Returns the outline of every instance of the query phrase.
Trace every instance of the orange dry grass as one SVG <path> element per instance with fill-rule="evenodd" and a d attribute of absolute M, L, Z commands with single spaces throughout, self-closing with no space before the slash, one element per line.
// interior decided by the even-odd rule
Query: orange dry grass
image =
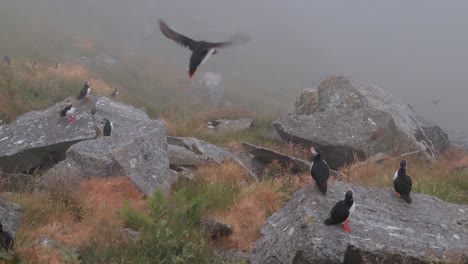
<path fill-rule="evenodd" d="M 284 203 L 285 197 L 277 190 L 278 186 L 274 183 L 271 182 L 254 183 L 248 186 L 243 189 L 234 204 L 226 213 L 222 212 L 214 212 L 212 215 L 213 218 L 218 219 L 232 226 L 233 230 L 233 234 L 229 237 L 227 241 L 231 248 L 242 250 L 250 250 L 254 242 L 260 238 L 259 228 L 265 223 L 267 217 L 282 207 Z"/>
<path fill-rule="evenodd" d="M 83 37 L 75 38 L 74 39 L 74 46 L 81 49 L 85 50 L 90 51 L 94 50 L 95 47 L 93 42 L 90 40 Z"/>
<path fill-rule="evenodd" d="M 111 243 L 121 243 L 121 233 L 116 231 L 123 229 L 123 222 L 117 214 L 117 210 L 122 207 L 125 201 L 129 201 L 130 205 L 134 208 L 141 211 L 145 209 L 146 203 L 142 195 L 127 178 L 123 177 L 118 178 L 100 179 L 90 179 L 82 182 L 77 192 L 80 198 L 80 202 L 85 211 L 83 218 L 79 221 L 71 212 L 58 210 L 49 217 L 49 222 L 45 225 L 40 226 L 36 228 L 29 227 L 22 227 L 22 237 L 37 239 L 40 235 L 44 235 L 56 240 L 61 241 L 70 246 L 81 246 L 90 239 L 94 239 L 99 242 L 99 245 L 105 246 Z M 57 262 L 56 254 L 48 248 L 38 247 L 31 251 L 31 245 L 21 245 L 18 250 L 22 256 L 32 263 L 64 263 L 59 257 Z"/>
<path fill-rule="evenodd" d="M 221 166 L 217 165 L 213 165 L 205 166 L 200 168 L 195 172 L 195 176 L 200 179 L 208 183 L 218 183 L 220 182 L 224 184 L 235 186 L 247 182 L 248 178 L 246 172 L 239 167 L 239 166 L 234 163 L 230 162 L 226 162 Z"/>
<path fill-rule="evenodd" d="M 315 183 L 314 182 L 310 174 L 306 173 L 301 174 L 288 176 L 290 175 L 280 177 L 275 181 L 281 186 L 287 186 L 293 189 L 293 190 L 297 190 L 305 187 L 313 183 Z M 330 182 L 334 179 L 330 178 L 329 180 Z"/>

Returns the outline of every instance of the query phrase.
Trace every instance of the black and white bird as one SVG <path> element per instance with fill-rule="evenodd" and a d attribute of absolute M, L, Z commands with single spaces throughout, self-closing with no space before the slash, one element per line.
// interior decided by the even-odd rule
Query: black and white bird
<path fill-rule="evenodd" d="M 75 120 L 75 116 L 73 114 L 75 113 L 76 109 L 72 104 L 71 102 L 68 102 L 64 109 L 61 110 L 60 115 L 60 116 L 64 117 L 68 117 L 67 121 L 70 123 L 71 123 Z"/>
<path fill-rule="evenodd" d="M 104 118 L 101 123 L 104 124 L 103 131 L 103 135 L 106 136 L 110 136 L 112 132 L 113 128 L 113 126 L 112 122 L 111 122 L 106 118 Z"/>
<path fill-rule="evenodd" d="M 192 52 L 190 59 L 188 77 L 192 78 L 196 71 L 198 66 L 202 64 L 207 61 L 210 56 L 218 53 L 218 49 L 227 47 L 236 44 L 240 44 L 248 42 L 250 38 L 246 35 L 240 33 L 234 36 L 231 40 L 223 42 L 215 42 L 197 41 L 178 33 L 173 30 L 163 21 L 159 18 L 159 26 L 160 30 L 164 36 L 174 41 L 178 44 L 183 47 L 189 48 Z"/>
<path fill-rule="evenodd" d="M 57 60 L 55 67 L 55 69 L 58 69 L 60 67 L 61 63 L 58 61 Z"/>
<path fill-rule="evenodd" d="M 80 92 L 80 93 L 77 98 L 77 100 L 86 99 L 84 100 L 89 100 L 90 98 L 89 96 L 91 91 L 91 87 L 89 82 L 85 82 L 84 86 L 83 87 Z"/>
<path fill-rule="evenodd" d="M 326 226 L 333 225 L 342 224 L 343 229 L 350 233 L 351 230 L 349 226 L 348 227 L 349 218 L 354 211 L 355 205 L 353 198 L 353 191 L 350 189 L 346 191 L 345 199 L 340 201 L 335 204 L 330 213 L 328 217 L 324 222 Z"/>
<path fill-rule="evenodd" d="M 310 146 L 309 151 L 309 152 L 313 157 L 310 168 L 310 173 L 312 177 L 315 181 L 317 186 L 322 194 L 326 196 L 327 190 L 327 182 L 330 174 L 330 170 L 328 164 L 321 157 L 320 151 L 315 150 L 315 148 L 311 147 Z"/>
<path fill-rule="evenodd" d="M 115 88 L 111 95 L 112 97 L 116 97 L 119 93 L 120 92 L 116 89 L 118 88 Z"/>
<path fill-rule="evenodd" d="M 13 249 L 14 241 L 10 234 L 7 232 L 3 230 L 3 226 L 0 222 L 0 246 L 6 251 Z"/>
<path fill-rule="evenodd" d="M 207 128 L 208 128 L 212 129 L 217 127 L 217 126 L 221 124 L 221 121 L 214 120 L 210 120 L 206 122 L 206 124 Z"/>
<path fill-rule="evenodd" d="M 407 162 L 407 160 L 401 160 L 400 163 L 400 168 L 395 172 L 394 177 L 394 188 L 396 192 L 398 197 L 400 197 L 405 200 L 408 204 L 411 204 L 412 202 L 410 195 L 412 187 L 412 180 L 410 176 L 406 174 Z"/>

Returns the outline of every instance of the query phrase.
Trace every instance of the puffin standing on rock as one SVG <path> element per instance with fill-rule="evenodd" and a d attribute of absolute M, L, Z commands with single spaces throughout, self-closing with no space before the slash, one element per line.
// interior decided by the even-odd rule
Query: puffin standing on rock
<path fill-rule="evenodd" d="M 160 30 L 164 36 L 172 40 L 178 44 L 183 47 L 189 48 L 193 52 L 190 58 L 189 71 L 188 73 L 190 78 L 192 78 L 196 71 L 198 66 L 202 64 L 207 61 L 210 56 L 218 53 L 218 49 L 230 46 L 234 44 L 239 44 L 243 43 L 248 42 L 250 38 L 243 34 L 239 34 L 234 36 L 230 41 L 222 42 L 215 42 L 197 41 L 176 32 L 170 28 L 163 20 L 159 19 L 159 26 Z"/>
<path fill-rule="evenodd" d="M 106 118 L 105 118 L 100 122 L 103 123 L 104 123 L 103 131 L 103 135 L 106 136 L 110 136 L 113 129 L 113 124 Z"/>
<path fill-rule="evenodd" d="M 412 187 L 412 180 L 410 176 L 406 174 L 407 160 L 401 160 L 400 163 L 400 168 L 395 172 L 394 177 L 394 188 L 398 197 L 400 197 L 405 200 L 408 204 L 412 204 L 412 198 L 411 200 L 410 194 Z"/>
<path fill-rule="evenodd" d="M 68 102 L 65 108 L 60 112 L 60 116 L 64 117 L 68 117 L 67 121 L 70 123 L 71 123 L 75 120 L 75 116 L 73 114 L 75 113 L 76 109 L 72 104 L 71 102 Z"/>
<path fill-rule="evenodd" d="M 323 223 L 328 226 L 333 225 L 342 224 L 343 229 L 348 232 L 352 231 L 348 225 L 349 221 L 349 216 L 353 213 L 355 208 L 355 204 L 353 198 L 353 192 L 350 188 L 346 193 L 345 200 L 342 200 L 336 203 L 332 209 L 328 217 Z"/>
<path fill-rule="evenodd" d="M 313 157 L 313 158 L 310 169 L 310 173 L 312 177 L 315 181 L 317 186 L 322 194 L 326 196 L 327 190 L 327 182 L 330 174 L 330 170 L 328 165 L 321 157 L 320 151 L 316 151 L 314 147 L 310 147 L 308 151 Z"/>
<path fill-rule="evenodd" d="M 90 100 L 90 98 L 89 96 L 91 91 L 91 87 L 89 82 L 85 82 L 85 83 L 83 87 L 80 92 L 79 97 L 78 95 L 77 100 L 85 99 L 86 101 Z"/>

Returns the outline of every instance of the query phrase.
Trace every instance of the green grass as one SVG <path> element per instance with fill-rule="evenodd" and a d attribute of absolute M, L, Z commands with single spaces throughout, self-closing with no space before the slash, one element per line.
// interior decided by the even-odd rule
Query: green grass
<path fill-rule="evenodd" d="M 179 184 L 170 194 L 165 195 L 158 191 L 148 200 L 148 209 L 146 213 L 139 213 L 127 204 L 121 209 L 120 214 L 128 226 L 136 230 L 140 230 L 142 234 L 141 242 L 131 242 L 124 246 L 112 245 L 103 249 L 90 244 L 83 248 L 83 263 L 207 263 L 227 263 L 213 255 L 210 248 L 207 233 L 200 228 L 199 222 L 203 214 L 208 211 L 220 208 L 228 208 L 233 201 L 235 194 L 239 191 L 236 187 L 219 184 L 209 184 L 198 181 L 196 182 Z"/>

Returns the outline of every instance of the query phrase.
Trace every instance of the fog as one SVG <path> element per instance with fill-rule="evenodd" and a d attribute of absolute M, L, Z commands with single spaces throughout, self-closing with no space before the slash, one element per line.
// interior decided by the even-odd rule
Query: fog
<path fill-rule="evenodd" d="M 67 49 L 59 39 L 74 35 L 87 37 L 113 56 L 149 56 L 162 61 L 179 72 L 181 78 L 186 77 L 190 52 L 176 45 L 161 35 L 157 27 L 157 18 L 163 18 L 170 26 L 192 38 L 216 41 L 224 40 L 237 32 L 246 32 L 253 40 L 245 46 L 223 50 L 201 67 L 201 71 L 213 71 L 219 69 L 225 76 L 227 94 L 244 100 L 270 102 L 272 109 L 286 112 L 303 88 L 310 87 L 320 79 L 330 74 L 345 74 L 363 82 L 377 85 L 409 104 L 421 115 L 447 129 L 468 130 L 468 88 L 468 51 L 468 1 L 458 0 L 447 1 L 433 0 L 394 0 L 390 1 L 370 0 L 353 1 L 271 0 L 137 0 L 133 1 L 113 0 L 1 0 L 0 5 L 0 51 L 15 54 L 30 52 L 33 57 L 44 53 Z M 34 40 L 28 39 L 27 34 L 34 35 Z"/>

